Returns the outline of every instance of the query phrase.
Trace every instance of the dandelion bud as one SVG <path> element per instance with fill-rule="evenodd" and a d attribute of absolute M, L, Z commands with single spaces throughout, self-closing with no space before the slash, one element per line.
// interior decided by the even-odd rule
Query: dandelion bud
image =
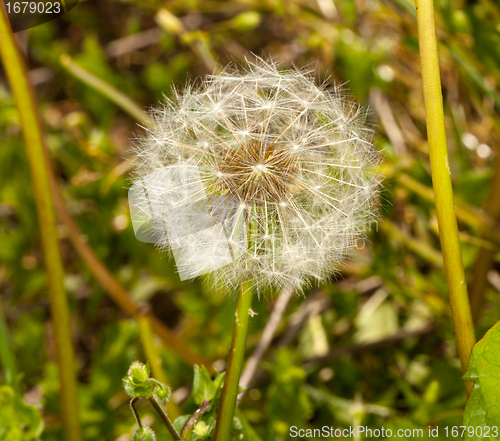
<path fill-rule="evenodd" d="M 139 428 L 133 433 L 132 439 L 134 441 L 155 441 L 156 439 L 154 431 L 149 427 L 148 426 L 144 426 Z"/>
<path fill-rule="evenodd" d="M 374 204 L 380 180 L 374 170 L 379 160 L 371 142 L 371 130 L 364 125 L 362 111 L 338 91 L 317 86 L 307 73 L 297 70 L 280 71 L 273 63 L 259 60 L 245 72 L 225 70 L 222 74 L 207 77 L 200 88 L 188 88 L 152 112 L 154 124 L 145 137 L 136 142 L 137 160 L 136 177 L 129 196 L 133 225 L 138 239 L 172 251 L 182 280 L 210 273 L 215 281 L 231 286 L 251 277 L 257 291 L 282 288 L 299 289 L 311 283 L 324 281 L 354 248 L 356 241 L 368 222 L 375 218 Z"/>

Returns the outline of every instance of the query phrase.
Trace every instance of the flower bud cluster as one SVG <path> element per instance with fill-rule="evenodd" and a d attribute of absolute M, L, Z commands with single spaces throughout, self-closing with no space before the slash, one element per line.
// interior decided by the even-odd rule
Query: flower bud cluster
<path fill-rule="evenodd" d="M 144 364 L 138 361 L 134 361 L 130 366 L 126 376 L 122 380 L 122 382 L 124 389 L 129 396 L 133 398 L 147 398 L 154 397 L 157 401 L 163 405 L 167 404 L 171 396 L 171 388 L 164 384 L 150 377 L 150 371 L 149 364 Z"/>

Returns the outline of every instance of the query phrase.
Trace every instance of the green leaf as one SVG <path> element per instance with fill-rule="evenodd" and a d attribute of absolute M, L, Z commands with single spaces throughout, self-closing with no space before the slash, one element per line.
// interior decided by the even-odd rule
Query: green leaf
<path fill-rule="evenodd" d="M 186 415 L 182 415 L 177 418 L 173 424 L 174 427 L 179 434 L 180 434 L 184 425 L 189 418 L 191 416 L 188 414 Z"/>
<path fill-rule="evenodd" d="M 215 396 L 223 381 L 224 375 L 220 375 L 216 377 L 214 381 L 211 380 L 210 375 L 204 366 L 200 367 L 195 364 L 194 370 L 193 397 L 194 401 L 197 405 L 201 405 L 204 400 L 211 401 Z"/>
<path fill-rule="evenodd" d="M 222 387 L 223 381 L 225 377 L 225 372 L 221 374 L 217 372 L 215 372 L 215 377 L 213 381 L 214 387 L 215 385 L 216 390 L 220 389 Z M 240 387 L 239 390 L 240 392 L 245 389 Z"/>
<path fill-rule="evenodd" d="M 498 440 L 498 431 L 493 434 L 494 436 L 484 436 L 488 427 L 497 426 L 500 419 L 500 360 L 498 355 L 500 352 L 500 322 L 496 323 L 474 347 L 470 360 L 469 366 L 463 378 L 475 382 L 475 387 L 466 407 L 464 417 L 464 425 L 485 429 L 479 433 L 477 429 L 472 437 L 468 435 L 466 439 L 471 441 L 494 440 Z"/>

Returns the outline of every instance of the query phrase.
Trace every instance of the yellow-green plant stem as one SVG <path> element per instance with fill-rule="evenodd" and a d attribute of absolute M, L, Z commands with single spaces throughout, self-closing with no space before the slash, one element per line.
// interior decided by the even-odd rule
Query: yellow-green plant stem
<path fill-rule="evenodd" d="M 493 263 L 494 251 L 483 247 L 479 251 L 474 267 L 472 283 L 470 293 L 470 298 L 472 311 L 472 315 L 474 322 L 478 321 L 480 313 L 484 300 L 486 290 L 488 286 L 487 276 Z M 493 220 L 498 222 L 500 219 L 500 159 L 496 158 L 495 169 L 488 197 L 484 208 L 486 212 Z M 488 239 L 488 233 L 483 231 L 482 239 Z"/>
<path fill-rule="evenodd" d="M 444 266 L 448 288 L 452 316 L 457 342 L 462 371 L 466 371 L 472 349 L 475 343 L 475 336 L 460 247 L 454 204 L 445 128 L 441 85 L 433 0 L 416 0 L 419 49 L 420 53 L 426 118 L 427 134 L 429 144 L 430 160 L 439 230 Z M 466 392 L 470 396 L 473 386 L 472 382 L 466 382 Z"/>
<path fill-rule="evenodd" d="M 132 117 L 145 126 L 150 126 L 152 122 L 148 114 L 141 109 L 136 103 L 127 96 L 100 78 L 83 68 L 67 54 L 63 54 L 60 58 L 60 63 L 71 75 L 80 80 L 87 85 L 105 96 L 125 111 Z"/>
<path fill-rule="evenodd" d="M 15 41 L 3 3 L 0 7 L 0 52 L 3 63 L 19 113 L 30 170 L 37 211 L 48 284 L 49 297 L 56 350 L 56 358 L 59 371 L 62 417 L 67 437 L 71 441 L 81 441 L 81 431 L 78 410 L 77 387 L 75 378 L 74 353 L 71 338 L 70 317 L 64 285 L 64 275 L 59 244 L 59 239 L 49 179 L 48 164 L 40 120 L 37 109 L 33 92 L 26 75 L 26 68 Z"/>
<path fill-rule="evenodd" d="M 249 279 L 241 284 L 235 315 L 235 320 L 233 329 L 232 340 L 220 403 L 219 405 L 213 441 L 229 441 L 231 438 L 231 432 L 233 423 L 233 419 L 239 388 L 239 382 L 243 365 L 249 322 L 252 299 L 252 281 Z"/>
<path fill-rule="evenodd" d="M 152 373 L 154 378 L 164 384 L 170 386 L 163 368 L 161 358 L 154 340 L 155 337 L 152 331 L 149 317 L 145 314 L 138 314 L 137 321 L 140 333 L 141 342 L 146 356 L 151 368 Z M 167 414 L 174 420 L 181 415 L 173 399 L 171 398 L 167 405 Z"/>

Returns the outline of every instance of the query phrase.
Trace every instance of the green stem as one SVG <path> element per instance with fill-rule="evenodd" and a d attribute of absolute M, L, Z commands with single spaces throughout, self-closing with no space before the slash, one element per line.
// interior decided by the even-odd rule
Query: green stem
<path fill-rule="evenodd" d="M 239 382 L 243 365 L 249 321 L 252 298 L 252 280 L 250 279 L 241 284 L 235 316 L 235 321 L 233 329 L 232 340 L 220 403 L 219 405 L 217 418 L 214 435 L 214 441 L 229 441 L 231 437 L 231 432 L 233 424 L 233 419 L 239 387 Z"/>
<path fill-rule="evenodd" d="M 175 440 L 181 440 L 181 438 L 173 426 L 166 413 L 162 407 L 156 400 L 154 397 L 150 397 L 149 400 L 161 418 L 163 422 Z"/>
<path fill-rule="evenodd" d="M 135 418 L 139 428 L 142 428 L 143 426 L 138 413 L 135 407 L 135 403 L 141 399 L 136 397 L 137 398 L 133 398 L 130 402 L 130 406 Z"/>
<path fill-rule="evenodd" d="M 466 371 L 472 349 L 475 343 L 475 337 L 460 247 L 454 204 L 445 128 L 441 85 L 433 0 L 416 0 L 419 47 L 420 51 L 427 131 L 430 155 L 430 160 L 439 230 L 444 266 L 448 288 L 452 316 L 457 342 L 462 371 Z M 465 382 L 466 392 L 470 396 L 473 386 L 472 382 Z"/>
<path fill-rule="evenodd" d="M 6 322 L 3 313 L 2 308 L 0 303 L 0 366 L 2 366 L 5 378 L 4 379 L 6 383 L 18 392 L 19 388 L 16 364 L 11 341 Z"/>
<path fill-rule="evenodd" d="M 181 439 L 187 439 L 187 437 L 190 433 L 198 420 L 201 416 L 209 410 L 210 406 L 209 402 L 206 400 L 204 400 L 201 405 L 186 421 L 182 429 L 181 434 Z"/>
<path fill-rule="evenodd" d="M 74 356 L 71 338 L 70 317 L 64 286 L 64 273 L 61 258 L 58 233 L 50 185 L 48 168 L 49 164 L 45 149 L 41 123 L 32 89 L 27 78 L 25 65 L 16 44 L 4 5 L 0 4 L 0 52 L 3 63 L 19 113 L 35 198 L 48 284 L 49 297 L 56 350 L 56 358 L 59 371 L 62 416 L 67 437 L 72 441 L 81 441 L 80 423 L 78 413 L 77 387 L 75 379 Z"/>

